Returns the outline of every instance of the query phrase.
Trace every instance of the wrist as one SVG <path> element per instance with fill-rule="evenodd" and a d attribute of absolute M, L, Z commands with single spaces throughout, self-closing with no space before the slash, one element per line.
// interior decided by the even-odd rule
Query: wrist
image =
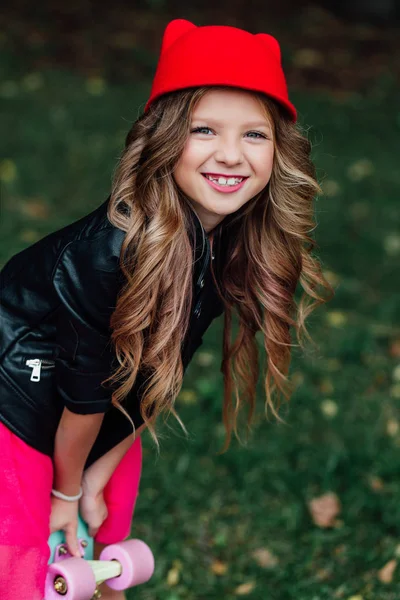
<path fill-rule="evenodd" d="M 90 475 L 90 473 L 84 472 L 81 484 L 84 496 L 88 496 L 95 497 L 101 494 L 103 490 L 95 481 Z"/>
<path fill-rule="evenodd" d="M 77 494 L 71 495 L 64 494 L 64 493 L 58 490 L 53 488 L 50 493 L 55 497 L 66 502 L 75 502 L 79 501 L 83 494 L 83 491 L 81 486 Z"/>

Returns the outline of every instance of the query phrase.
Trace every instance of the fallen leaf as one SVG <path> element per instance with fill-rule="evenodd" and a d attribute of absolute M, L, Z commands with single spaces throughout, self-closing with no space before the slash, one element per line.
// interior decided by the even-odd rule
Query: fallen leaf
<path fill-rule="evenodd" d="M 106 87 L 106 83 L 104 79 L 100 77 L 91 77 L 87 79 L 86 84 L 86 90 L 92 95 L 102 95 L 104 92 Z"/>
<path fill-rule="evenodd" d="M 206 352 L 205 351 L 201 352 L 198 352 L 196 356 L 195 361 L 198 365 L 203 366 L 209 366 L 213 363 L 215 359 L 214 355 L 210 352 Z"/>
<path fill-rule="evenodd" d="M 335 358 L 331 358 L 326 361 L 326 367 L 328 371 L 333 372 L 338 371 L 342 369 L 342 364 L 339 360 Z"/>
<path fill-rule="evenodd" d="M 394 369 L 392 373 L 393 380 L 396 382 L 400 382 L 400 364 L 398 364 Z"/>
<path fill-rule="evenodd" d="M 34 230 L 30 229 L 25 229 L 23 230 L 22 230 L 19 236 L 20 240 L 26 243 L 33 243 L 39 240 L 41 236 L 40 233 Z"/>
<path fill-rule="evenodd" d="M 390 387 L 390 396 L 396 399 L 400 399 L 400 383 L 396 383 L 396 384 Z"/>
<path fill-rule="evenodd" d="M 268 569 L 269 568 L 274 568 L 278 563 L 278 559 L 271 551 L 266 548 L 260 548 L 252 552 L 252 556 L 260 567 Z"/>
<path fill-rule="evenodd" d="M 389 348 L 389 354 L 394 358 L 400 358 L 400 338 L 396 338 L 398 339 L 393 340 L 390 345 Z"/>
<path fill-rule="evenodd" d="M 31 217 L 37 219 L 47 219 L 49 215 L 49 208 L 47 204 L 43 201 L 39 199 L 34 200 L 23 202 L 21 206 L 21 212 Z"/>
<path fill-rule="evenodd" d="M 11 159 L 6 159 L 0 162 L 0 180 L 6 183 L 11 183 L 16 179 L 17 175 L 17 169 L 16 164 Z"/>
<path fill-rule="evenodd" d="M 400 236 L 396 234 L 389 234 L 383 239 L 384 248 L 387 254 L 391 256 L 394 256 L 400 253 Z"/>
<path fill-rule="evenodd" d="M 372 161 L 368 159 L 359 159 L 350 165 L 347 171 L 348 177 L 353 181 L 359 181 L 373 174 L 375 170 Z"/>
<path fill-rule="evenodd" d="M 334 386 L 330 378 L 323 378 L 319 386 L 321 393 L 329 395 L 333 393 L 334 391 Z"/>
<path fill-rule="evenodd" d="M 330 492 L 313 499 L 308 504 L 309 508 L 314 524 L 322 528 L 333 527 L 335 524 L 335 520 L 341 509 L 341 505 L 339 499 L 335 493 Z"/>
<path fill-rule="evenodd" d="M 234 591 L 235 596 L 236 595 L 247 595 L 249 594 L 255 589 L 256 585 L 254 582 L 248 582 L 238 586 Z"/>
<path fill-rule="evenodd" d="M 354 595 L 350 597 L 349 596 L 348 600 L 363 600 L 363 596 L 359 595 Z"/>
<path fill-rule="evenodd" d="M 167 578 L 167 585 L 172 587 L 178 584 L 180 577 L 180 572 L 178 568 L 174 567 L 168 571 Z"/>
<path fill-rule="evenodd" d="M 211 565 L 211 569 L 213 573 L 219 576 L 225 575 L 228 569 L 228 568 L 227 564 L 219 560 L 215 560 Z"/>
<path fill-rule="evenodd" d="M 386 431 L 388 435 L 392 437 L 396 436 L 399 430 L 399 425 L 398 421 L 393 419 L 389 419 L 387 422 L 386 427 Z"/>
<path fill-rule="evenodd" d="M 326 313 L 326 317 L 329 324 L 330 325 L 334 327 L 342 327 L 347 321 L 347 315 L 340 311 L 329 311 Z"/>
<path fill-rule="evenodd" d="M 321 410 L 324 415 L 329 418 L 332 418 L 336 416 L 338 412 L 338 408 L 337 403 L 330 399 L 326 399 L 321 402 Z"/>
<path fill-rule="evenodd" d="M 331 197 L 336 196 L 341 190 L 341 188 L 338 182 L 334 180 L 331 180 L 327 179 L 322 183 L 322 187 L 324 195 Z"/>
<path fill-rule="evenodd" d="M 323 64 L 324 60 L 323 54 L 319 51 L 314 49 L 307 48 L 303 48 L 296 51 L 293 55 L 293 64 L 298 67 L 305 68 L 314 68 Z"/>
<path fill-rule="evenodd" d="M 397 563 L 397 559 L 392 559 L 382 567 L 378 572 L 378 577 L 381 582 L 387 584 L 391 583 L 393 578 L 394 571 L 396 567 Z"/>
<path fill-rule="evenodd" d="M 196 394 L 193 390 L 187 389 L 186 390 L 182 390 L 179 394 L 177 399 L 185 404 L 190 405 L 195 404 L 197 399 L 197 395 Z"/>
<path fill-rule="evenodd" d="M 328 568 L 324 568 L 317 571 L 315 576 L 318 581 L 324 581 L 330 578 L 332 574 L 332 570 Z"/>
<path fill-rule="evenodd" d="M 382 491 L 384 488 L 384 483 L 382 479 L 380 477 L 376 476 L 370 476 L 369 479 L 369 484 L 370 488 L 374 491 Z"/>

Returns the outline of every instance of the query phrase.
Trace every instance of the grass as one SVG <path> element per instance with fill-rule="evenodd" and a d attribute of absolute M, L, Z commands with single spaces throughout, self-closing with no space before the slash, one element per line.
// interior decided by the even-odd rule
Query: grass
<path fill-rule="evenodd" d="M 343 97 L 291 94 L 313 142 L 313 154 L 325 193 L 316 203 L 317 235 L 323 268 L 337 290 L 334 300 L 310 319 L 310 329 L 319 349 L 295 353 L 291 372 L 298 386 L 290 403 L 281 410 L 286 424 L 264 421 L 261 384 L 256 427 L 246 448 L 234 441 L 228 454 L 216 456 L 224 441 L 221 423 L 222 378 L 219 369 L 222 320 L 215 321 L 189 368 L 176 407 L 191 435 L 188 440 L 171 420 L 174 432 L 162 426 L 161 457 L 157 458 L 150 436 L 144 435 L 144 470 L 132 533 L 148 542 L 156 556 L 156 571 L 151 581 L 128 595 L 137 600 L 191 600 L 247 598 L 251 600 L 326 600 L 331 599 L 394 600 L 400 597 L 400 577 L 396 570 L 391 583 L 382 584 L 377 573 L 389 560 L 400 558 L 400 412 L 400 296 L 397 281 L 400 250 L 398 194 L 400 189 L 398 162 L 399 104 L 395 94 L 382 83 L 366 97 Z M 4 55 L 0 91 L 2 108 L 1 227 L 0 260 L 4 263 L 10 256 L 44 235 L 89 212 L 108 196 L 111 180 L 127 131 L 145 103 L 150 84 L 111 86 L 101 80 L 85 80 L 69 72 L 27 73 L 17 57 Z M 312 522 L 308 501 L 330 490 L 340 498 L 341 513 L 332 528 L 320 528 Z M 275 559 L 264 567 L 255 559 L 254 550 L 267 549 Z"/>

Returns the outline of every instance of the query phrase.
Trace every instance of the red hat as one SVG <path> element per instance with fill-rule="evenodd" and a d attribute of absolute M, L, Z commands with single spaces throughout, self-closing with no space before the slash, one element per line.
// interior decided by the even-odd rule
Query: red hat
<path fill-rule="evenodd" d="M 166 27 L 163 38 L 160 55 L 149 99 L 145 107 L 145 112 L 154 100 L 165 93 L 186 88 L 219 85 L 230 86 L 263 93 L 278 101 L 288 112 L 292 120 L 296 121 L 297 116 L 296 109 L 289 100 L 285 78 L 281 64 L 281 57 L 279 44 L 275 38 L 268 34 L 260 33 L 254 35 L 244 30 L 229 26 L 206 26 L 198 27 L 185 19 L 177 19 L 171 21 Z"/>

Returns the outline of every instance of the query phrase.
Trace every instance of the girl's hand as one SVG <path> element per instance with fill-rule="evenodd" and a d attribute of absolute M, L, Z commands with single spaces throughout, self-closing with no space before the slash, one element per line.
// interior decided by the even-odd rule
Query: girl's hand
<path fill-rule="evenodd" d="M 69 502 L 56 498 L 52 496 L 51 501 L 52 504 L 50 520 L 50 533 L 61 530 L 64 531 L 66 543 L 68 550 L 72 556 L 81 557 L 81 554 L 77 538 L 78 512 L 78 501 L 73 502 Z"/>
<path fill-rule="evenodd" d="M 86 490 L 83 484 L 83 495 L 79 502 L 79 510 L 82 517 L 88 526 L 89 534 L 92 538 L 96 535 L 100 527 L 108 516 L 108 511 L 102 491 L 97 493 L 91 493 Z"/>

